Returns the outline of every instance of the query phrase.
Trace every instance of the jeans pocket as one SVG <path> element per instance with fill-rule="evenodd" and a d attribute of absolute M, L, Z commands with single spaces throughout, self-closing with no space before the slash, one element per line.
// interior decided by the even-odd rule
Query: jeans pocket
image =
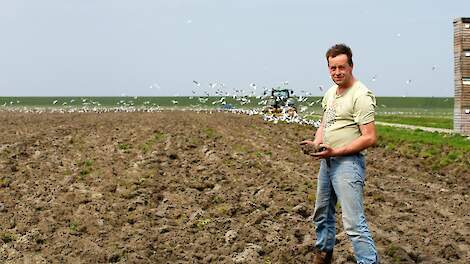
<path fill-rule="evenodd" d="M 361 170 L 365 170 L 365 159 L 363 155 L 361 154 L 357 154 L 355 160 L 355 162 L 363 169 Z"/>
<path fill-rule="evenodd" d="M 365 178 L 365 164 L 364 159 L 363 157 L 358 155 L 355 159 L 354 162 L 354 166 L 355 178 L 356 176 L 358 180 L 360 180 L 362 184 L 364 184 Z"/>

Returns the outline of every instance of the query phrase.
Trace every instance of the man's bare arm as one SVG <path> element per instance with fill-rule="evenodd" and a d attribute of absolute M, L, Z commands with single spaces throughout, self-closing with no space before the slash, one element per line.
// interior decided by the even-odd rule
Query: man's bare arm
<path fill-rule="evenodd" d="M 319 144 L 323 143 L 323 128 L 324 126 L 323 119 L 322 117 L 320 126 L 317 130 L 315 134 L 315 138 L 313 142 L 316 145 L 321 145 Z"/>
<path fill-rule="evenodd" d="M 317 130 L 315 134 L 315 137 L 313 141 L 309 140 L 305 140 L 299 143 L 302 145 L 305 144 L 311 144 L 317 146 L 318 146 L 323 143 L 323 119 L 322 117 L 320 126 Z"/>
<path fill-rule="evenodd" d="M 334 156 L 339 156 L 353 154 L 361 151 L 373 145 L 377 142 L 376 130 L 374 121 L 364 125 L 360 125 L 359 127 L 362 135 L 350 144 L 341 148 L 333 149 Z"/>
<path fill-rule="evenodd" d="M 358 138 L 348 145 L 343 147 L 337 148 L 332 148 L 326 145 L 324 145 L 327 149 L 314 155 L 316 156 L 324 158 L 332 156 L 340 156 L 354 154 L 359 152 L 377 143 L 377 139 L 376 130 L 374 121 L 371 122 L 363 125 L 359 125 L 360 130 L 362 135 Z"/>

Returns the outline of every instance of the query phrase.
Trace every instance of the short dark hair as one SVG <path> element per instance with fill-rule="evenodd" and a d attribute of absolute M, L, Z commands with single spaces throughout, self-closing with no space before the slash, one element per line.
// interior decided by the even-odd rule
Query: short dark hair
<path fill-rule="evenodd" d="M 353 67 L 352 54 L 351 48 L 344 44 L 337 44 L 333 46 L 326 52 L 326 58 L 328 63 L 328 57 L 333 57 L 333 58 L 339 55 L 344 54 L 348 57 L 348 64 Z"/>

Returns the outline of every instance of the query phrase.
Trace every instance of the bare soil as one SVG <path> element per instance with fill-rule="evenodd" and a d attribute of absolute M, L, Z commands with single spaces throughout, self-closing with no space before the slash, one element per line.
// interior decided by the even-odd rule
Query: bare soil
<path fill-rule="evenodd" d="M 311 127 L 292 124 L 276 124 L 265 122 L 258 116 L 249 116 L 226 113 L 174 112 L 150 113 L 95 113 L 43 114 L 0 112 L 0 263 L 312 263 L 312 246 L 315 239 L 314 227 L 310 217 L 313 211 L 319 162 L 302 152 L 299 142 L 313 137 L 314 131 Z M 470 174 L 434 173 L 422 159 L 410 159 L 376 146 L 368 151 L 365 196 L 366 215 L 383 263 L 470 263 Z M 335 263 L 355 263 L 351 245 L 342 228 L 339 205 Z"/>

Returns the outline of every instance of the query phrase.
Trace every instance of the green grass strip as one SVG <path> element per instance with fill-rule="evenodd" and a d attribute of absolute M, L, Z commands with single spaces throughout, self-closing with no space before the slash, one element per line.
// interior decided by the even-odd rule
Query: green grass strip
<path fill-rule="evenodd" d="M 379 138 L 379 145 L 381 140 L 382 141 L 397 143 L 404 142 L 426 144 L 434 145 L 442 147 L 447 146 L 454 148 L 460 149 L 466 151 L 470 151 L 470 141 L 467 137 L 460 135 L 454 134 L 454 135 L 435 132 L 428 132 L 420 130 L 414 130 L 398 128 L 387 126 L 377 125 L 377 131 Z"/>
<path fill-rule="evenodd" d="M 411 116 L 396 115 L 377 115 L 375 120 L 382 122 L 410 125 L 428 127 L 436 128 L 453 129 L 453 118 L 437 117 Z"/>

